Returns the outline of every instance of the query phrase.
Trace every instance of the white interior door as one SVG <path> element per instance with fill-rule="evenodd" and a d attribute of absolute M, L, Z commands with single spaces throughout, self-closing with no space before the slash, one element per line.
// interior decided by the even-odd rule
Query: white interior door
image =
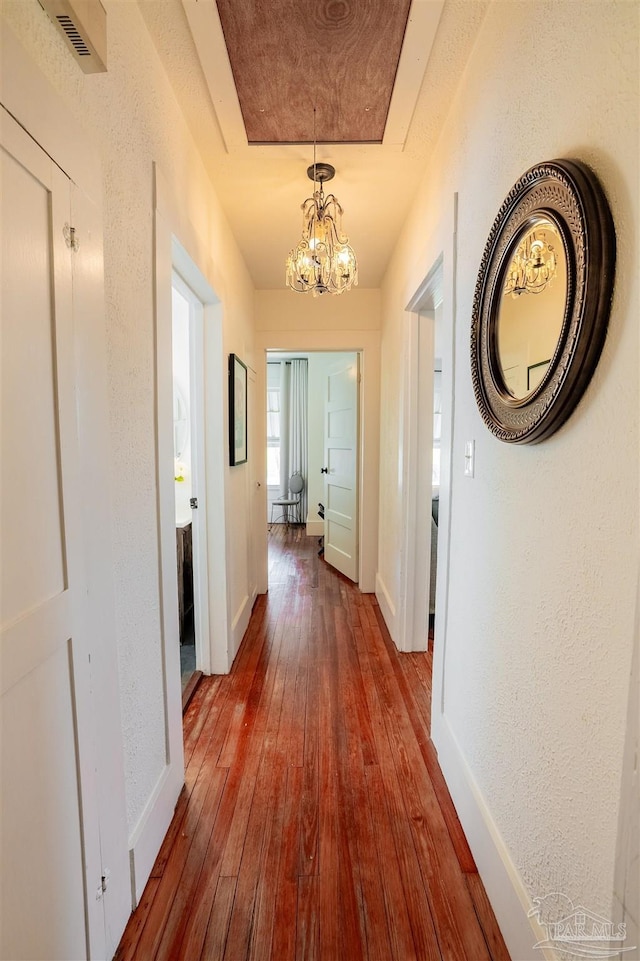
<path fill-rule="evenodd" d="M 182 393 L 186 406 L 183 442 L 179 442 L 174 408 L 174 436 L 176 444 L 176 456 L 185 461 L 182 466 L 184 481 L 175 485 L 176 505 L 176 526 L 181 526 L 188 522 L 192 525 L 192 566 L 196 668 L 209 674 L 209 625 L 206 494 L 205 487 L 204 372 L 204 352 L 203 303 L 175 270 L 172 277 L 173 364 L 174 390 Z"/>
<path fill-rule="evenodd" d="M 104 923 L 99 887 L 101 869 L 91 727 L 90 686 L 79 496 L 72 314 L 72 255 L 62 231 L 70 221 L 70 182 L 49 156 L 2 110 L 2 397 L 0 530 L 2 549 L 0 583 L 2 752 L 1 867 L 2 871 L 0 957 L 16 959 L 80 959 L 104 951 Z"/>
<path fill-rule="evenodd" d="M 328 369 L 326 380 L 324 431 L 324 448 L 325 454 L 323 472 L 325 477 L 324 500 L 325 513 L 324 524 L 324 557 L 326 561 L 354 582 L 358 582 L 358 517 L 357 506 L 358 478 L 358 355 L 350 355 L 340 359 Z"/>

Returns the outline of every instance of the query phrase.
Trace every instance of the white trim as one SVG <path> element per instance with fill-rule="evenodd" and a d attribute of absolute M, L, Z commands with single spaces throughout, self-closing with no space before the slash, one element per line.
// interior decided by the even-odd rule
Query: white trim
<path fill-rule="evenodd" d="M 510 856 L 508 848 L 495 823 L 480 789 L 476 782 L 446 717 L 441 715 L 432 731 L 432 739 L 438 753 L 438 760 L 479 872 L 509 952 L 514 961 L 528 961 L 535 958 L 534 943 L 545 939 L 545 931 L 527 914 L 532 906 L 523 881 Z M 539 956 L 551 961 L 557 961 L 557 953 L 547 950 Z"/>
<path fill-rule="evenodd" d="M 320 519 L 318 520 L 307 520 L 306 525 L 306 534 L 309 536 L 324 536 L 324 522 Z"/>
<path fill-rule="evenodd" d="M 205 443 L 205 466 L 207 510 L 207 541 L 209 586 L 208 590 L 210 643 L 210 671 L 214 674 L 225 674 L 229 672 L 233 659 L 230 655 L 232 640 L 230 621 L 227 573 L 227 558 L 229 527 L 227 520 L 226 499 L 228 495 L 228 474 L 226 452 L 228 448 L 227 407 L 228 376 L 223 344 L 222 308 L 221 303 L 206 303 L 204 311 L 205 390 L 206 420 Z"/>
<path fill-rule="evenodd" d="M 92 659 L 93 709 L 99 721 L 94 725 L 97 748 L 97 782 L 102 866 L 110 871 L 109 886 L 103 897 L 104 910 L 105 956 L 110 957 L 115 951 L 128 919 L 131 908 L 122 725 L 119 690 L 114 592 L 110 470 L 106 330 L 104 315 L 104 287 L 102 273 L 102 216 L 100 208 L 78 188 L 72 191 L 72 218 L 80 226 L 82 245 L 76 256 L 73 283 L 74 314 L 92 321 L 75 325 L 78 396 L 83 400 L 78 405 L 80 463 L 84 508 L 83 534 L 85 539 L 88 599 L 90 605 L 93 643 Z"/>
<path fill-rule="evenodd" d="M 454 445 L 455 396 L 454 392 L 456 307 L 455 290 L 457 246 L 457 194 L 453 194 L 449 215 L 437 226 L 430 244 L 428 261 L 431 267 L 409 300 L 406 309 L 414 314 L 442 302 L 442 326 L 447 335 L 443 340 L 441 467 L 439 498 L 438 551 L 438 573 L 436 583 L 436 604 L 434 636 L 432 714 L 432 725 L 436 723 L 436 715 L 444 711 L 444 682 L 449 586 L 449 565 L 451 530 L 452 488 L 452 468 Z M 403 482 L 411 490 L 415 487 L 416 455 L 407 442 L 407 459 L 404 467 Z M 404 584 L 400 605 L 409 605 L 417 598 L 423 597 L 414 584 L 411 588 Z M 413 558 L 412 523 L 406 522 L 403 558 Z M 400 637 L 401 650 L 413 650 L 413 637 L 406 634 Z M 415 337 L 419 319 L 415 316 L 408 321 L 408 337 Z M 413 616 L 403 610 L 403 624 L 408 632 L 414 628 Z M 417 385 L 409 385 L 410 399 L 417 400 Z M 404 565 L 406 579 L 413 573 L 408 561 Z"/>
<path fill-rule="evenodd" d="M 392 93 L 383 139 L 383 146 L 401 145 L 404 150 L 408 133 L 424 78 L 425 67 L 429 60 L 444 5 L 444 0 L 413 0 L 402 46 Z"/>
<path fill-rule="evenodd" d="M 0 35 L 1 52 L 0 101 L 8 111 L 65 173 L 100 209 L 102 205 L 102 165 L 97 149 L 72 117 L 68 108 L 50 85 L 34 62 L 29 58 L 8 23 L 3 20 Z"/>
<path fill-rule="evenodd" d="M 181 0 L 210 94 L 227 152 L 241 155 L 257 148 L 249 145 L 216 3 L 193 0 Z M 374 150 L 395 151 L 403 149 L 422 83 L 425 69 L 433 45 L 445 0 L 413 0 L 402 46 L 382 142 L 373 146 Z M 281 155 L 291 154 L 296 145 L 278 145 Z"/>
<path fill-rule="evenodd" d="M 419 351 L 423 349 L 425 337 L 430 338 L 430 347 L 426 352 L 433 354 L 433 322 L 424 316 L 442 302 L 443 353 L 441 466 L 437 552 L 436 607 L 434 632 L 433 690 L 432 713 L 442 709 L 444 682 L 451 526 L 451 477 L 453 450 L 455 343 L 455 290 L 457 197 L 454 193 L 449 214 L 435 229 L 429 248 L 430 269 L 409 300 L 406 310 L 410 312 L 406 325 L 406 386 L 404 410 L 404 448 L 406 457 L 403 467 L 403 487 L 407 492 L 405 507 L 398 637 L 397 645 L 401 651 L 423 650 L 423 635 L 428 619 L 429 598 L 422 585 L 428 583 L 430 558 L 418 555 L 418 542 L 430 543 L 432 529 L 417 531 L 415 523 L 420 486 L 418 477 L 419 461 L 418 439 Z"/>
<path fill-rule="evenodd" d="M 184 768 L 181 683 L 176 562 L 173 417 L 172 296 L 172 253 L 170 228 L 155 205 L 155 310 L 156 480 L 157 488 L 158 568 L 161 646 L 162 652 L 166 766 L 133 833 L 134 843 L 130 842 L 132 889 L 136 904 L 145 885 L 156 854 L 168 825 L 167 812 L 174 809 L 184 781 Z"/>
<path fill-rule="evenodd" d="M 234 617 L 231 624 L 231 655 L 229 659 L 230 663 L 232 663 L 238 651 L 245 633 L 248 627 L 251 615 L 253 601 L 255 597 L 255 592 L 253 598 L 248 595 L 244 596 Z"/>
<path fill-rule="evenodd" d="M 173 429 L 172 311 L 171 296 L 173 271 L 178 272 L 204 305 L 205 373 L 210 372 L 205 415 L 208 433 L 212 432 L 215 440 L 224 420 L 222 375 L 222 343 L 220 305 L 211 285 L 198 265 L 202 263 L 212 270 L 206 251 L 167 186 L 158 168 L 154 166 L 155 205 L 156 461 L 158 499 L 157 514 L 159 553 L 159 583 L 166 743 L 166 766 L 130 839 L 131 882 L 134 900 L 139 899 L 169 824 L 184 781 L 184 767 L 175 545 L 175 497 L 173 475 Z M 209 556 L 209 589 L 205 592 L 209 603 L 211 669 L 223 673 L 229 670 L 227 623 L 226 560 L 224 510 L 207 511 L 207 541 Z M 214 458 L 209 444 L 205 448 L 207 486 L 205 500 L 223 505 L 224 476 L 219 457 Z M 213 546 L 215 563 L 211 562 Z"/>
<path fill-rule="evenodd" d="M 435 306 L 434 291 L 442 270 L 442 258 L 439 258 L 421 289 L 421 296 L 415 312 L 409 316 L 405 328 L 405 388 L 403 419 L 403 488 L 406 492 L 404 500 L 404 536 L 401 582 L 399 650 L 404 651 L 427 651 L 429 616 L 429 591 L 424 588 L 430 583 L 431 499 L 428 495 L 431 483 L 432 459 L 434 327 L 434 311 L 425 309 L 427 304 Z"/>
<path fill-rule="evenodd" d="M 443 328 L 450 331 L 450 338 L 443 339 L 443 347 L 448 349 L 448 358 L 443 348 L 442 367 L 442 405 L 441 460 L 439 494 L 438 551 L 438 576 L 436 582 L 436 593 L 432 687 L 432 726 L 436 714 L 444 711 L 445 672 L 448 616 L 451 538 L 451 517 L 453 506 L 453 462 L 455 446 L 455 396 L 454 383 L 456 359 L 456 322 L 457 312 L 456 289 L 458 193 L 453 195 L 448 227 L 441 229 L 444 252 L 442 278 Z"/>
<path fill-rule="evenodd" d="M 207 542 L 208 506 L 205 465 L 205 427 L 204 310 L 204 305 L 191 286 L 178 271 L 174 270 L 172 284 L 185 298 L 189 306 L 189 340 L 190 428 L 192 495 L 197 498 L 198 506 L 192 513 L 192 540 L 195 644 L 196 668 L 207 674 L 211 673 L 211 655 L 209 613 L 208 546 Z M 174 263 L 178 262 L 189 275 L 193 276 L 193 268 L 184 263 L 183 253 L 175 239 L 172 244 L 172 259 Z"/>
<path fill-rule="evenodd" d="M 399 630 L 397 620 L 397 613 L 396 608 L 392 601 L 391 596 L 382 578 L 381 574 L 377 571 L 375 583 L 375 594 L 384 619 L 392 639 L 398 648 L 398 638 Z"/>
<path fill-rule="evenodd" d="M 177 801 L 174 764 L 164 767 L 150 795 L 139 819 L 129 838 L 129 845 L 132 905 L 134 909 L 139 902 L 161 845 L 171 823 Z M 181 789 L 181 782 L 178 795 Z"/>
<path fill-rule="evenodd" d="M 225 414 L 227 383 L 222 337 L 222 306 L 215 291 L 215 270 L 206 244 L 202 242 L 168 187 L 160 170 L 154 165 L 157 223 L 164 231 L 164 243 L 170 245 L 171 267 L 178 273 L 204 306 L 202 322 L 204 370 L 203 398 L 204 408 L 204 489 L 197 496 L 202 499 L 205 520 L 207 564 L 200 565 L 199 577 L 207 571 L 207 590 L 202 583 L 200 589 L 207 604 L 208 627 L 204 625 L 202 636 L 209 639 L 203 646 L 201 668 L 205 673 L 225 674 L 230 668 L 229 650 L 232 642 L 228 611 L 226 557 L 227 525 L 224 507 L 226 494 L 225 465 L 219 451 L 226 449 L 227 432 Z M 156 247 L 160 238 L 156 235 Z"/>

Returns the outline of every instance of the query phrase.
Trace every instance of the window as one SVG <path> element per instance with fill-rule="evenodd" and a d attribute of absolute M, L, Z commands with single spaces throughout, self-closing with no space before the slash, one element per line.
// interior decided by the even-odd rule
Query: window
<path fill-rule="evenodd" d="M 280 385 L 279 381 L 280 369 L 280 364 L 268 364 L 267 398 L 267 485 L 279 487 L 280 483 Z"/>

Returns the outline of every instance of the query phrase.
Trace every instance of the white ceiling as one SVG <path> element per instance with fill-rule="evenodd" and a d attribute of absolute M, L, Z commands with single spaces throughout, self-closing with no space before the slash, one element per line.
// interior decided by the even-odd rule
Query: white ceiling
<path fill-rule="evenodd" d="M 300 206 L 313 190 L 305 171 L 313 159 L 311 147 L 298 145 L 248 146 L 215 5 L 215 0 L 139 0 L 140 8 L 236 238 L 257 290 L 284 288 L 284 263 L 289 250 L 299 241 L 302 224 Z M 337 173 L 330 186 L 344 208 L 343 227 L 358 257 L 360 287 L 379 287 L 390 256 L 457 87 L 483 17 L 490 0 L 446 0 L 440 17 L 441 0 L 414 0 L 383 144 L 318 145 L 318 160 L 334 164 Z M 189 25 L 189 19 L 199 40 L 196 47 Z"/>

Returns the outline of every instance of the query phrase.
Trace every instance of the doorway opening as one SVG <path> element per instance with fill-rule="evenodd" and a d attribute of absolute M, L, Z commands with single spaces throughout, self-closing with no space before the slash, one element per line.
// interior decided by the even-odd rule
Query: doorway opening
<path fill-rule="evenodd" d="M 270 538 L 277 535 L 279 543 L 288 531 L 297 538 L 302 535 L 317 538 L 317 552 L 332 566 L 356 583 L 359 579 L 359 548 L 360 402 L 359 353 L 355 351 L 326 351 L 286 352 L 266 350 L 266 400 L 267 526 Z"/>
<path fill-rule="evenodd" d="M 432 447 L 432 490 L 431 513 L 431 548 L 430 571 L 428 648 L 432 653 L 433 649 L 436 606 L 436 592 L 439 512 L 441 445 L 442 437 L 442 358 L 434 357 L 432 410 L 433 414 Z M 436 331 L 438 326 L 436 313 Z"/>
<path fill-rule="evenodd" d="M 447 577 L 450 486 L 451 431 L 453 408 L 453 352 L 451 331 L 444 328 L 443 258 L 439 257 L 409 307 L 412 312 L 408 319 L 406 348 L 407 366 L 406 427 L 406 463 L 405 544 L 407 572 L 402 649 L 406 651 L 434 651 L 440 635 L 444 636 L 445 595 L 442 589 Z"/>
<path fill-rule="evenodd" d="M 200 546 L 203 536 L 199 523 L 199 494 L 202 484 L 204 440 L 201 427 L 203 384 L 202 351 L 204 304 L 176 271 L 172 272 L 172 348 L 174 489 L 176 544 L 176 569 L 182 701 L 184 710 L 203 672 L 203 615 L 208 603 L 200 588 L 203 582 L 199 567 L 203 562 Z"/>

